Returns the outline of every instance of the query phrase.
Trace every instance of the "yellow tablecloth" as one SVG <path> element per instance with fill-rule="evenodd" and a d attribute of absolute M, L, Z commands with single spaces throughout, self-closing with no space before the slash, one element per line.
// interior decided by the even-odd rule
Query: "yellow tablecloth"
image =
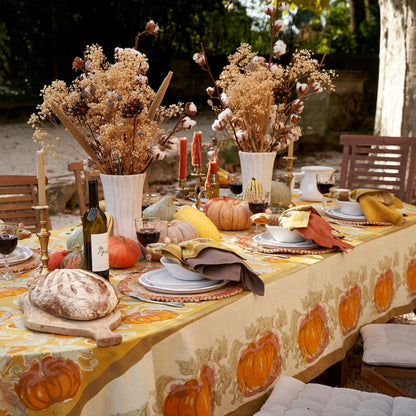
<path fill-rule="evenodd" d="M 261 297 L 246 291 L 230 298 L 200 303 L 186 303 L 182 309 L 140 302 L 124 295 L 119 306 L 123 321 L 115 331 L 122 333 L 123 343 L 110 347 L 97 347 L 93 339 L 36 332 L 24 328 L 17 297 L 27 290 L 27 274 L 13 281 L 0 281 L 0 369 L 1 373 L 0 415 L 160 415 L 209 414 L 218 416 L 231 415 L 251 415 L 258 409 L 277 378 L 283 373 L 308 381 L 342 358 L 347 350 L 356 340 L 361 326 L 369 322 L 386 321 L 396 314 L 411 311 L 416 307 L 416 207 L 406 205 L 406 223 L 400 226 L 355 228 L 334 225 L 355 248 L 347 253 L 336 252 L 323 255 L 294 255 L 287 259 L 252 252 L 237 244 L 234 239 L 248 232 L 222 234 L 228 245 L 241 254 L 266 283 L 265 295 Z M 69 229 L 52 232 L 49 249 L 62 249 Z M 40 246 L 35 236 L 20 243 L 35 249 Z M 110 280 L 116 286 L 126 275 L 113 273 Z"/>

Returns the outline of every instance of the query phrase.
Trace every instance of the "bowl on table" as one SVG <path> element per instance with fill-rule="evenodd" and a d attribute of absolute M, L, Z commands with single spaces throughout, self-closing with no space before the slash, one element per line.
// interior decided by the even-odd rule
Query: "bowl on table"
<path fill-rule="evenodd" d="M 161 257 L 160 261 L 161 263 L 171 275 L 180 280 L 185 280 L 189 281 L 196 280 L 201 280 L 205 278 L 202 274 L 189 270 L 185 268 L 173 260 L 169 259 L 165 257 Z"/>
<path fill-rule="evenodd" d="M 351 201 L 345 201 L 337 200 L 337 203 L 339 207 L 342 214 L 353 216 L 364 216 L 364 214 L 362 210 L 361 209 L 359 202 Z"/>
<path fill-rule="evenodd" d="M 266 224 L 266 228 L 273 238 L 275 240 L 282 243 L 296 243 L 301 242 L 305 240 L 303 236 L 296 230 L 290 230 L 287 228 L 275 225 Z"/>

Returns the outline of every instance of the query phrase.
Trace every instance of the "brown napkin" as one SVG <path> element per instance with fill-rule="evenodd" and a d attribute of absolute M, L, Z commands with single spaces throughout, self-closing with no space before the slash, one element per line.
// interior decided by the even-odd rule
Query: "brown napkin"
<path fill-rule="evenodd" d="M 332 233 L 332 229 L 328 222 L 324 219 L 317 213 L 312 210 L 309 220 L 308 226 L 303 228 L 295 228 L 303 237 L 307 239 L 312 239 L 316 243 L 323 247 L 332 248 L 337 247 L 344 252 L 348 249 L 354 248 L 353 246 L 347 243 L 336 236 Z"/>
<path fill-rule="evenodd" d="M 178 244 L 167 244 L 163 249 L 161 254 L 177 262 L 183 266 L 195 271 L 212 280 L 226 280 L 238 282 L 242 282 L 245 288 L 258 295 L 264 295 L 264 284 L 260 277 L 248 266 L 242 257 L 230 250 L 219 242 L 208 239 L 195 239 L 182 242 Z"/>
<path fill-rule="evenodd" d="M 357 200 L 360 204 L 360 206 L 367 220 L 371 222 L 388 222 L 399 226 L 404 221 L 402 213 L 396 210 L 398 208 L 402 208 L 403 204 L 401 200 L 397 198 L 392 194 L 387 191 L 371 189 L 356 189 L 351 191 L 349 195 L 351 200 Z"/>

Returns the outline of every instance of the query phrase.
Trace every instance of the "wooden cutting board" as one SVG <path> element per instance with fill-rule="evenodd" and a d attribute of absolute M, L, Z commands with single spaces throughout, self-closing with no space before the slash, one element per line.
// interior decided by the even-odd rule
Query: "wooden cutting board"
<path fill-rule="evenodd" d="M 19 306 L 23 313 L 23 321 L 25 326 L 30 329 L 38 331 L 64 335 L 84 336 L 95 339 L 97 346 L 101 347 L 119 344 L 122 340 L 122 334 L 111 331 L 121 323 L 121 315 L 120 310 L 116 309 L 108 315 L 104 317 L 86 321 L 71 320 L 52 315 L 38 308 L 31 303 L 28 292 L 19 296 Z"/>

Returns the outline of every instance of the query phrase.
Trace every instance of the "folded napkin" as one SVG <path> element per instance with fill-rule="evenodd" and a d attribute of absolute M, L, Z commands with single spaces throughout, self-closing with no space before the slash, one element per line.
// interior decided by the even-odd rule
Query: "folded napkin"
<path fill-rule="evenodd" d="M 238 282 L 242 282 L 245 288 L 258 295 L 264 295 L 264 284 L 260 277 L 250 268 L 242 258 L 219 242 L 208 239 L 195 239 L 176 244 L 167 244 L 162 251 L 162 255 L 177 262 L 185 267 L 202 274 L 205 277 L 212 280 L 226 280 Z"/>
<path fill-rule="evenodd" d="M 306 206 L 302 206 L 298 207 L 294 207 L 284 211 L 279 218 L 279 225 L 290 230 L 307 227 L 309 222 L 312 207 Z"/>
<path fill-rule="evenodd" d="M 349 193 L 350 200 L 358 201 L 367 221 L 374 222 L 389 222 L 396 225 L 402 224 L 403 220 L 403 216 L 401 212 L 397 211 L 397 208 L 402 208 L 403 206 L 402 201 L 387 191 L 372 189 L 355 189 Z"/>

